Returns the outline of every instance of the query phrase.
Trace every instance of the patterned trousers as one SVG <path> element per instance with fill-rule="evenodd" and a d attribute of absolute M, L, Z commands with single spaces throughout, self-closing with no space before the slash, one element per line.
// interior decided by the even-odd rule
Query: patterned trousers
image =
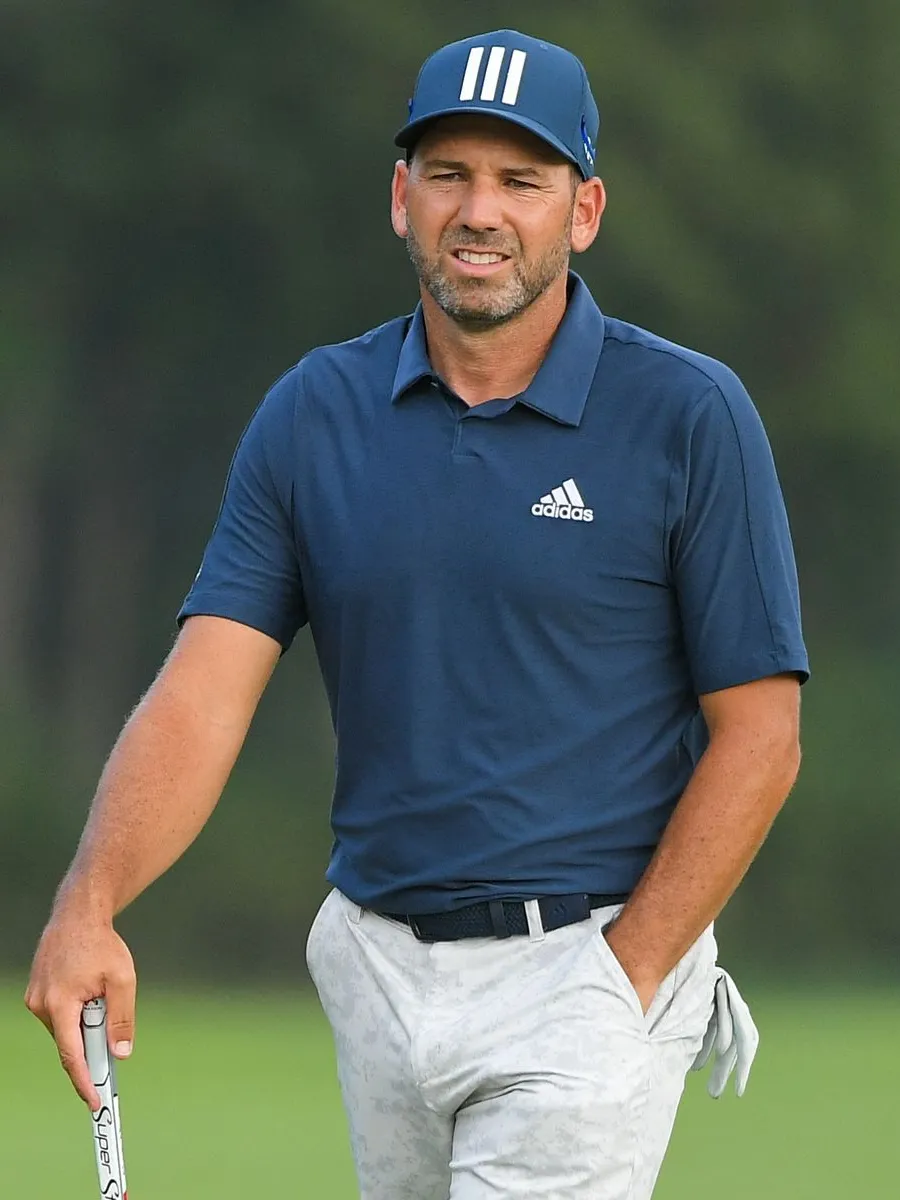
<path fill-rule="evenodd" d="M 340 1082 L 362 1200 L 647 1200 L 651 1195 L 670 1137 L 687 1070 L 698 1051 L 712 1011 L 717 947 L 710 927 L 663 982 L 647 1014 L 600 930 L 619 909 L 596 909 L 590 919 L 545 934 L 533 921 L 530 936 L 423 944 L 406 927 L 365 910 L 333 890 L 316 916 L 307 945 L 307 962 L 334 1036 Z"/>

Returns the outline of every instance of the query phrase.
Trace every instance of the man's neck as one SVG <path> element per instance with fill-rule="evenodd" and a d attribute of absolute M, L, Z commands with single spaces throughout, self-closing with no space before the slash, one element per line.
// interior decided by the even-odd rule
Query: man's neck
<path fill-rule="evenodd" d="M 525 390 L 537 374 L 565 312 L 567 299 L 567 276 L 563 275 L 520 316 L 502 325 L 478 331 L 467 330 L 449 318 L 423 288 L 422 301 L 429 356 L 433 368 L 456 394 L 471 407 L 492 399 L 512 397 Z"/>

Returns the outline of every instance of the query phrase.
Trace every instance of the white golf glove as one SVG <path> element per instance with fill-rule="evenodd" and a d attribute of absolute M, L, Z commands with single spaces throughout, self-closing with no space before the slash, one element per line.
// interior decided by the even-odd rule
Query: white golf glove
<path fill-rule="evenodd" d="M 715 1056 L 708 1084 L 708 1092 L 714 1099 L 721 1097 L 731 1073 L 736 1068 L 735 1089 L 738 1097 L 743 1095 L 759 1042 L 759 1034 L 748 1007 L 728 973 L 719 967 L 715 985 L 714 1009 L 700 1050 L 691 1068 L 695 1071 L 703 1069 L 714 1052 Z"/>

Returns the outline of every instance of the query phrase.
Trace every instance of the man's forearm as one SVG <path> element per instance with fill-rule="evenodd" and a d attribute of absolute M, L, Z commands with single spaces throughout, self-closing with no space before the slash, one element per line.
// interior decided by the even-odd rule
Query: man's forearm
<path fill-rule="evenodd" d="M 151 688 L 122 731 L 103 772 L 75 858 L 60 887 L 56 906 L 77 906 L 110 920 L 178 859 L 197 836 L 218 801 L 245 736 L 246 725 L 219 723 L 200 707 L 192 693 L 161 677 Z"/>
<path fill-rule="evenodd" d="M 795 780 L 799 764 L 799 752 L 794 739 L 779 737 L 768 739 L 747 728 L 733 728 L 714 736 L 676 807 L 650 864 L 617 921 L 606 933 L 609 942 L 642 999 L 648 1003 L 660 982 L 723 908 L 753 860 Z"/>
<path fill-rule="evenodd" d="M 203 826 L 220 795 L 244 739 L 260 697 L 281 654 L 281 644 L 259 630 L 213 615 L 193 617 L 185 623 L 159 676 L 123 730 L 105 768 L 74 860 L 60 887 L 53 912 L 37 947 L 25 999 L 27 1007 L 53 1033 L 63 1066 L 80 1096 L 95 1110 L 101 1103 L 88 1068 L 79 1025 L 84 1001 L 99 996 L 106 997 L 110 1043 L 117 1058 L 130 1054 L 134 1036 L 136 974 L 132 956 L 111 920 L 181 855 Z"/>

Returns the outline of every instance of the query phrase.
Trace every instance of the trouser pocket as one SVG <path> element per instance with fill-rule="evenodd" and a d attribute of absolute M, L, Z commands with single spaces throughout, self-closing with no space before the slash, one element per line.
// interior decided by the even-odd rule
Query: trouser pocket
<path fill-rule="evenodd" d="M 687 1026 L 694 1024 L 691 1014 L 697 1006 L 692 996 L 704 982 L 715 962 L 716 949 L 711 927 L 705 931 L 661 982 L 645 1014 L 632 982 L 605 937 L 603 927 L 613 919 L 612 915 L 602 914 L 598 922 L 595 939 L 601 961 L 609 979 L 645 1031 L 652 1036 L 683 1036 L 680 1027 L 683 1019 Z"/>
<path fill-rule="evenodd" d="M 333 888 L 325 898 L 318 910 L 309 929 L 305 946 L 305 960 L 311 978 L 316 984 L 316 966 L 318 959 L 318 951 L 322 943 L 324 928 L 327 923 L 330 911 L 333 906 L 336 893 Z"/>
<path fill-rule="evenodd" d="M 606 939 L 602 926 L 596 929 L 594 938 L 603 967 L 608 977 L 637 1020 L 643 1027 L 648 1023 L 639 997 L 628 975 Z M 602 924 L 606 924 L 612 918 L 606 918 Z"/>

